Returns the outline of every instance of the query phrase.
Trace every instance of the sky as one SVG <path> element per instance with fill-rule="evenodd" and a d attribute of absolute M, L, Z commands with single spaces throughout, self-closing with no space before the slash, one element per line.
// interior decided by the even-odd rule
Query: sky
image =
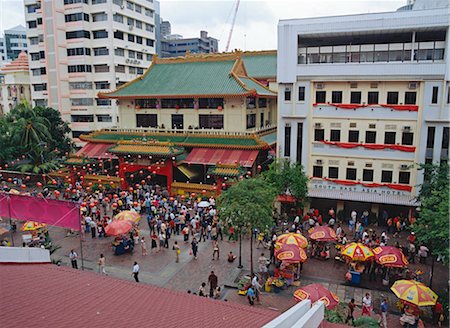
<path fill-rule="evenodd" d="M 236 17 L 236 21 L 230 44 L 229 50 L 235 49 L 248 50 L 262 50 L 277 49 L 277 24 L 280 19 L 300 18 L 390 11 L 394 11 L 399 7 L 406 4 L 407 0 L 241 0 Z M 171 21 L 173 34 L 180 34 L 187 38 L 199 35 L 201 30 L 207 30 L 210 36 L 219 39 L 219 50 L 224 51 L 231 27 L 232 18 L 236 0 L 216 0 L 200 1 L 178 0 L 160 0 L 161 18 Z M 25 25 L 24 15 L 23 0 L 0 0 L 0 34 L 4 30 L 20 24 Z"/>

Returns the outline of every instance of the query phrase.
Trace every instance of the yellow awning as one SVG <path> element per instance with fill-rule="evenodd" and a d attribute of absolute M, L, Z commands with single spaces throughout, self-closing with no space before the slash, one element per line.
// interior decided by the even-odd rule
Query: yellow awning
<path fill-rule="evenodd" d="M 196 172 L 192 170 L 185 165 L 180 165 L 176 167 L 189 179 L 193 179 L 192 178 L 198 175 L 198 172 Z"/>

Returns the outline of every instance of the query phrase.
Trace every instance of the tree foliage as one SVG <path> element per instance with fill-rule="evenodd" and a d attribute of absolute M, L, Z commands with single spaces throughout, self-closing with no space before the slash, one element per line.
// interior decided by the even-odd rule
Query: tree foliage
<path fill-rule="evenodd" d="M 302 204 L 306 198 L 308 193 L 308 179 L 304 172 L 303 167 L 297 163 L 291 163 L 287 160 L 283 159 L 279 159 L 272 163 L 267 171 L 263 172 L 262 176 L 264 180 L 275 188 L 278 194 L 282 194 L 289 193 L 296 198 L 297 202 Z"/>
<path fill-rule="evenodd" d="M 442 163 L 439 165 L 427 164 L 422 166 L 425 176 L 424 183 L 420 186 L 419 199 L 421 202 L 419 216 L 413 227 L 419 242 L 427 245 L 430 249 L 433 255 L 442 257 L 447 266 L 449 262 L 449 171 L 449 167 L 447 163 Z"/>

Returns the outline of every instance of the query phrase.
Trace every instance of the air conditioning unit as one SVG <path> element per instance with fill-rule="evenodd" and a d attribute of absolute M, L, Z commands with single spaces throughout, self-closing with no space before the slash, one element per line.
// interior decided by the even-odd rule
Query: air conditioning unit
<path fill-rule="evenodd" d="M 350 125 L 350 128 L 356 128 L 357 127 L 357 123 L 350 123 L 349 127 Z"/>
<path fill-rule="evenodd" d="M 357 88 L 358 87 L 358 83 L 356 82 L 350 82 L 350 88 Z"/>
<path fill-rule="evenodd" d="M 323 164 L 323 161 L 321 159 L 317 159 L 316 162 L 316 164 L 321 165 Z"/>
<path fill-rule="evenodd" d="M 318 89 L 324 89 L 325 85 L 323 82 L 318 82 L 316 83 L 315 84 L 315 88 Z"/>
<path fill-rule="evenodd" d="M 371 168 L 373 166 L 372 163 L 367 163 L 366 162 L 365 167 L 367 167 Z"/>
<path fill-rule="evenodd" d="M 320 123 L 315 123 L 315 128 L 321 128 L 322 126 L 322 124 Z"/>
<path fill-rule="evenodd" d="M 375 129 L 376 128 L 376 124 L 369 124 L 369 128 L 371 129 Z"/>
<path fill-rule="evenodd" d="M 411 131 L 411 127 L 409 126 L 404 126 L 403 129 L 403 131 L 407 132 Z"/>
<path fill-rule="evenodd" d="M 120 8 L 123 9 L 125 8 L 124 5 L 120 5 Z"/>
<path fill-rule="evenodd" d="M 417 89 L 418 87 L 418 82 L 409 82 L 408 85 L 408 89 Z"/>
<path fill-rule="evenodd" d="M 407 170 L 409 166 L 406 164 L 401 164 L 400 166 L 400 170 Z"/>
<path fill-rule="evenodd" d="M 128 26 L 128 27 L 130 31 L 133 30 L 134 27 L 131 25 Z"/>
<path fill-rule="evenodd" d="M 350 166 L 354 166 L 355 165 L 354 161 L 349 161 L 347 165 Z"/>

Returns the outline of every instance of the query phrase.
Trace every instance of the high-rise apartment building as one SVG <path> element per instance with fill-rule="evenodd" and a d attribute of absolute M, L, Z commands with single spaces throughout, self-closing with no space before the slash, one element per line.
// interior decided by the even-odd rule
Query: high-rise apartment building
<path fill-rule="evenodd" d="M 207 31 L 200 31 L 200 37 L 187 38 L 183 38 L 183 36 L 176 34 L 171 34 L 162 36 L 162 27 L 161 30 L 161 57 L 181 57 L 186 55 L 186 53 L 190 53 L 194 54 L 201 53 L 218 53 L 218 40 L 214 38 L 209 36 Z M 169 31 L 170 29 L 170 22 L 169 24 Z M 166 32 L 168 31 L 166 28 Z"/>
<path fill-rule="evenodd" d="M 100 91 L 113 90 L 128 81 L 142 75 L 151 62 L 155 49 L 155 14 L 153 0 L 40 0 L 25 0 L 25 13 L 29 46 L 30 74 L 33 91 L 33 101 L 35 105 L 47 105 L 59 110 L 63 118 L 70 123 L 73 138 L 77 141 L 80 134 L 117 125 L 117 102 L 106 99 L 98 99 L 96 94 Z"/>
<path fill-rule="evenodd" d="M 2 62 L 6 60 L 6 54 L 5 41 L 4 37 L 0 37 L 0 66 Z"/>
<path fill-rule="evenodd" d="M 23 25 L 18 25 L 12 28 L 4 30 L 4 47 L 6 56 L 5 60 L 10 61 L 16 59 L 22 51 L 27 51 L 26 29 Z"/>
<path fill-rule="evenodd" d="M 281 20 L 278 27 L 278 64 L 277 79 L 279 84 L 278 103 L 278 155 L 302 164 L 310 178 L 309 193 L 312 207 L 326 210 L 331 207 L 348 213 L 355 208 L 360 214 L 363 209 L 379 213 L 385 210 L 392 215 L 405 214 L 416 207 L 417 185 L 423 182 L 423 172 L 417 169 L 417 163 L 439 163 L 448 160 L 450 97 L 450 67 L 449 2 L 440 0 L 418 0 L 394 12 L 301 19 Z"/>

